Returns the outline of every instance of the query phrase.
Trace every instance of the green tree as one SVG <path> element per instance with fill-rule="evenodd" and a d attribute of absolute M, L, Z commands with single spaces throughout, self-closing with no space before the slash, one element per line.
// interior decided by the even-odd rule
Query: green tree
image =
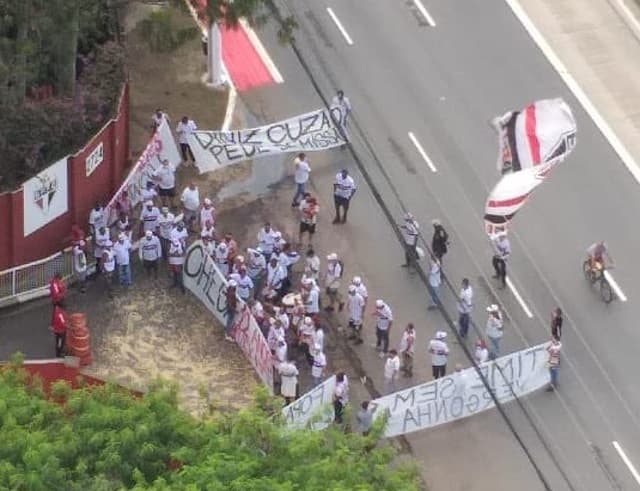
<path fill-rule="evenodd" d="M 365 438 L 355 434 L 346 434 L 335 426 L 321 432 L 285 430 L 277 414 L 278 402 L 261 392 L 254 407 L 230 414 L 214 413 L 211 419 L 204 421 L 195 420 L 178 409 L 175 387 L 158 383 L 143 397 L 138 398 L 118 387 L 109 386 L 71 390 L 62 382 L 54 384 L 50 395 L 55 402 L 46 398 L 40 382 L 29 379 L 19 365 L 14 365 L 0 372 L 0 489 L 44 491 L 52 489 L 79 490 L 220 490 L 230 491 L 347 490 L 408 491 L 417 489 L 415 469 L 394 465 L 392 447 L 384 444 L 375 445 L 375 435 Z"/>

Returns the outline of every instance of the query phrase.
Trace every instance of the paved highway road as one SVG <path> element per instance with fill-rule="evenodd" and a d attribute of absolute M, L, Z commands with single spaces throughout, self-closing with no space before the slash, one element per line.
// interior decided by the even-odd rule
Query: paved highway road
<path fill-rule="evenodd" d="M 447 256 L 446 271 L 457 290 L 460 279 L 468 275 L 476 288 L 476 323 L 484 325 L 483 306 L 498 300 L 510 316 L 504 348 L 514 350 L 547 340 L 549 311 L 557 305 L 565 311 L 564 354 L 560 389 L 556 394 L 538 393 L 505 409 L 521 441 L 512 436 L 497 412 L 460 424 L 412 435 L 410 439 L 431 489 L 544 489 L 573 489 L 577 490 L 640 489 L 612 442 L 617 441 L 633 464 L 640 465 L 640 393 L 636 382 L 640 289 L 634 281 L 639 272 L 634 216 L 640 208 L 640 188 L 508 7 L 502 0 L 430 1 L 426 18 L 416 3 L 381 0 L 282 0 L 278 4 L 284 14 L 294 14 L 301 26 L 295 35 L 299 54 L 324 97 L 330 98 L 338 87 L 345 91 L 355 108 L 351 133 L 354 153 L 366 169 L 386 205 L 398 216 L 402 205 L 413 212 L 426 227 L 431 217 L 440 216 L 453 234 L 453 251 Z M 572 106 L 579 128 L 577 148 L 568 160 L 558 167 L 516 218 L 511 234 L 513 251 L 509 274 L 531 317 L 511 289 L 497 290 L 491 278 L 490 248 L 482 229 L 483 202 L 496 180 L 496 140 L 486 121 L 503 111 L 521 107 L 534 99 L 561 96 Z M 250 107 L 271 120 L 312 108 L 320 103 L 294 51 L 277 46 L 269 27 L 263 37 L 286 81 L 284 88 L 260 90 L 246 98 Z M 613 273 L 629 300 L 605 305 L 582 278 L 581 264 L 586 246 L 598 239 L 606 239 L 619 267 Z M 334 166 L 353 158 L 347 151 L 332 156 Z M 456 311 L 454 296 L 447 294 L 445 304 L 450 315 Z M 370 220 L 368 229 L 387 226 Z M 419 141 L 429 161 L 415 147 Z"/>

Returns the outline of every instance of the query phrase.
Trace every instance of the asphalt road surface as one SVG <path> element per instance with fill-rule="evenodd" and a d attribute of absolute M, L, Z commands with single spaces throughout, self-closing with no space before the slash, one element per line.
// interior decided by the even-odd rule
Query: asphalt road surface
<path fill-rule="evenodd" d="M 640 189 L 620 160 L 504 2 L 479 0 L 429 2 L 427 19 L 413 1 L 355 0 L 328 3 L 324 0 L 279 0 L 283 15 L 294 14 L 300 26 L 295 34 L 298 53 L 277 44 L 273 26 L 266 28 L 262 38 L 285 80 L 284 85 L 254 91 L 244 98 L 252 111 L 272 121 L 320 106 L 319 93 L 329 100 L 338 88 L 343 89 L 355 107 L 350 129 L 353 151 L 333 151 L 328 159 L 330 168 L 314 176 L 314 185 L 329 187 L 333 172 L 343 166 L 353 169 L 362 184 L 365 179 L 356 171 L 358 161 L 374 184 L 374 193 L 364 191 L 369 208 L 352 213 L 351 239 L 354 248 L 371 246 L 371 251 L 361 249 L 362 263 L 389 269 L 398 265 L 397 244 L 392 258 L 367 259 L 385 248 L 380 234 L 390 237 L 388 220 L 375 204 L 376 194 L 395 217 L 407 208 L 417 216 L 428 239 L 430 218 L 440 217 L 452 235 L 452 250 L 446 259 L 445 271 L 457 291 L 461 278 L 469 277 L 477 292 L 474 319 L 483 331 L 485 306 L 498 300 L 509 317 L 503 350 L 512 351 L 548 340 L 550 310 L 559 305 L 565 313 L 560 390 L 552 394 L 541 392 L 504 407 L 514 433 L 497 411 L 409 436 L 426 480 L 432 489 L 553 489 L 596 490 L 640 488 L 612 442 L 617 442 L 634 465 L 640 465 L 640 393 L 636 380 L 640 289 L 633 280 L 638 276 L 637 237 L 634 218 L 640 208 Z M 523 301 L 517 299 L 513 289 L 498 290 L 492 276 L 490 245 L 483 230 L 482 213 L 487 193 L 496 181 L 496 138 L 486 122 L 492 117 L 537 99 L 562 96 L 573 109 L 579 127 L 577 148 L 566 162 L 556 168 L 515 219 L 510 235 L 513 251 L 508 274 Z M 587 246 L 600 238 L 606 240 L 618 266 L 612 273 L 629 300 L 605 305 L 582 277 L 581 266 Z M 434 323 L 443 323 L 442 316 L 424 312 L 424 288 L 416 279 L 404 280 L 391 274 L 375 280 L 407 294 L 397 303 Z M 445 292 L 445 310 L 455 318 L 455 298 Z M 409 136 L 410 131 L 428 156 L 428 163 Z M 329 6 L 342 27 L 327 12 Z"/>

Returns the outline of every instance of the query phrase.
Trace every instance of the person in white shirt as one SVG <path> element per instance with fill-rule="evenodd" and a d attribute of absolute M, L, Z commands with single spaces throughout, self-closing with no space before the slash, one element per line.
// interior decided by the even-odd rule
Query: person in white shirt
<path fill-rule="evenodd" d="M 487 307 L 488 316 L 485 333 L 490 345 L 489 354 L 489 358 L 492 360 L 500 356 L 500 342 L 503 336 L 503 322 L 501 313 L 498 306 L 494 304 Z"/>
<path fill-rule="evenodd" d="M 102 263 L 104 249 L 106 242 L 110 240 L 110 233 L 108 229 L 103 225 L 96 230 L 94 241 L 94 255 L 96 262 L 96 268 L 95 273 L 96 275 L 100 274 L 103 270 L 101 266 L 101 261 Z"/>
<path fill-rule="evenodd" d="M 395 392 L 396 388 L 396 382 L 400 367 L 400 359 L 396 350 L 390 350 L 385 363 L 384 370 L 384 377 L 383 394 L 386 395 Z"/>
<path fill-rule="evenodd" d="M 470 382 L 461 364 L 456 364 L 454 374 L 453 373 L 455 386 L 454 392 L 454 396 L 464 398 L 466 392 Z"/>
<path fill-rule="evenodd" d="M 356 186 L 353 178 L 349 175 L 347 170 L 343 168 L 336 176 L 334 182 L 334 202 L 336 213 L 336 215 L 333 221 L 334 224 L 341 223 L 346 223 L 350 201 L 356 191 Z M 340 209 L 344 210 L 340 218 Z"/>
<path fill-rule="evenodd" d="M 440 286 L 442 282 L 441 275 L 441 271 L 440 262 L 436 257 L 432 257 L 428 279 L 427 287 L 430 295 L 431 302 L 429 306 L 428 305 L 428 310 L 432 310 L 438 308 L 439 303 L 438 292 Z"/>
<path fill-rule="evenodd" d="M 304 273 L 303 278 L 308 279 L 312 279 L 317 282 L 319 281 L 320 265 L 320 261 L 319 257 L 315 253 L 313 247 L 309 246 L 306 253 Z"/>
<path fill-rule="evenodd" d="M 177 239 L 170 240 L 170 244 L 168 254 L 168 260 L 171 271 L 172 271 L 173 281 L 171 288 L 178 287 L 184 295 L 185 289 L 183 282 L 182 272 L 185 258 L 185 247 L 182 241 Z"/>
<path fill-rule="evenodd" d="M 334 414 L 334 422 L 337 424 L 343 424 L 343 418 L 344 408 L 348 402 L 348 382 L 345 373 L 341 372 L 336 375 L 336 383 L 333 396 Z"/>
<path fill-rule="evenodd" d="M 246 266 L 240 266 L 238 273 L 231 273 L 230 278 L 235 280 L 237 284 L 237 293 L 241 300 L 242 300 L 246 303 L 250 300 L 252 291 L 254 287 L 254 284 L 251 278 L 248 274 Z"/>
<path fill-rule="evenodd" d="M 171 229 L 170 236 L 170 241 L 178 240 L 182 243 L 183 247 L 186 251 L 186 249 L 188 234 L 184 222 L 180 221 Z"/>
<path fill-rule="evenodd" d="M 368 292 L 367 288 L 362 281 L 361 277 L 357 276 L 354 276 L 352 280 L 352 284 L 356 287 L 356 292 L 364 298 L 365 306 L 365 308 L 368 302 Z"/>
<path fill-rule="evenodd" d="M 72 248 L 74 272 L 81 293 L 86 293 L 87 266 L 87 259 L 85 251 L 86 241 L 81 240 L 76 244 Z"/>
<path fill-rule="evenodd" d="M 197 124 L 186 116 L 183 116 L 178 124 L 176 128 L 176 132 L 178 135 L 178 139 L 180 146 L 182 157 L 182 161 L 186 164 L 190 159 L 195 165 L 195 158 L 189 144 L 189 137 L 193 132 L 197 130 Z"/>
<path fill-rule="evenodd" d="M 434 339 L 430 341 L 428 350 L 431 355 L 432 367 L 432 374 L 435 380 L 436 379 L 446 376 L 446 366 L 449 353 L 449 349 L 445 341 L 447 333 L 443 331 L 437 331 Z"/>
<path fill-rule="evenodd" d="M 344 302 L 339 291 L 341 278 L 343 274 L 343 266 L 336 253 L 332 253 L 327 256 L 327 270 L 325 276 L 325 288 L 329 301 L 329 305 L 324 309 L 328 312 L 334 311 L 335 304 L 338 303 L 338 310 L 342 311 L 344 307 Z"/>
<path fill-rule="evenodd" d="M 418 258 L 417 245 L 419 233 L 419 224 L 411 213 L 407 212 L 404 218 L 404 224 L 400 225 L 404 239 L 405 251 L 405 262 L 401 267 L 410 267 L 412 266 L 417 268 L 417 262 Z"/>
<path fill-rule="evenodd" d="M 105 282 L 108 295 L 111 299 L 113 296 L 113 275 L 115 268 L 115 255 L 112 249 L 114 243 L 110 240 L 107 240 L 104 244 L 102 259 L 102 265 L 103 275 Z"/>
<path fill-rule="evenodd" d="M 170 244 L 171 232 L 174 226 L 175 216 L 169 212 L 169 208 L 166 206 L 162 206 L 161 213 L 158 219 L 158 235 L 161 243 L 162 251 L 162 257 L 166 260 L 168 256 L 168 252 Z"/>
<path fill-rule="evenodd" d="M 200 228 L 203 228 L 208 221 L 212 223 L 215 227 L 215 208 L 213 207 L 211 199 L 205 198 L 203 202 L 203 206 L 200 210 Z"/>
<path fill-rule="evenodd" d="M 155 198 L 159 195 L 158 194 L 155 183 L 151 180 L 146 182 L 146 188 L 142 190 L 141 195 L 143 203 L 148 201 L 155 202 Z"/>
<path fill-rule="evenodd" d="M 306 192 L 307 185 L 311 169 L 307 160 L 307 156 L 303 153 L 299 153 L 294 162 L 295 166 L 294 180 L 296 185 L 296 192 L 293 198 L 292 207 L 297 207 L 299 204 L 300 198 L 302 198 Z"/>
<path fill-rule="evenodd" d="M 222 274 L 225 278 L 229 273 L 229 249 L 226 242 L 220 241 L 215 249 L 213 258 L 216 265 Z"/>
<path fill-rule="evenodd" d="M 101 228 L 107 226 L 107 219 L 105 211 L 100 202 L 97 202 L 94 208 L 90 212 L 88 221 L 90 230 L 90 234 L 95 237 L 97 231 Z"/>
<path fill-rule="evenodd" d="M 459 316 L 458 323 L 460 336 L 464 339 L 466 338 L 469 328 L 470 316 L 473 306 L 473 291 L 467 278 L 462 279 L 462 286 L 459 295 L 458 308 Z"/>
<path fill-rule="evenodd" d="M 342 112 L 342 117 L 340 123 L 344 132 L 346 138 L 346 129 L 348 118 L 352 110 L 351 104 L 348 98 L 344 94 L 343 90 L 338 90 L 336 94 L 332 100 L 332 107 L 337 106 L 341 108 Z"/>
<path fill-rule="evenodd" d="M 294 361 L 284 361 L 277 367 L 281 378 L 281 384 L 280 393 L 285 399 L 285 404 L 291 404 L 296 398 L 297 394 L 298 378 L 299 372 Z"/>
<path fill-rule="evenodd" d="M 118 218 L 115 223 L 115 230 L 117 234 L 121 233 L 130 228 L 130 221 L 128 216 L 125 212 L 121 212 L 118 217 Z"/>
<path fill-rule="evenodd" d="M 402 356 L 403 365 L 402 370 L 406 377 L 412 377 L 413 373 L 413 365 L 415 350 L 415 346 L 416 332 L 413 324 L 409 323 L 404 330 L 399 347 L 399 351 Z"/>
<path fill-rule="evenodd" d="M 181 196 L 181 200 L 183 208 L 183 218 L 189 231 L 194 231 L 194 226 L 200 207 L 199 189 L 192 180 L 189 185 L 184 189 Z"/>
<path fill-rule="evenodd" d="M 284 282 L 287 277 L 286 269 L 281 265 L 276 257 L 272 257 L 267 266 L 267 273 L 265 291 L 265 297 L 273 301 L 282 296 L 282 291 L 284 284 Z"/>
<path fill-rule="evenodd" d="M 506 232 L 499 232 L 492 240 L 494 251 L 494 255 L 492 259 L 492 264 L 496 274 L 492 277 L 501 280 L 502 288 L 506 288 L 506 283 L 507 269 L 506 262 L 510 256 L 511 250 L 510 242 Z"/>
<path fill-rule="evenodd" d="M 481 339 L 477 340 L 474 354 L 474 358 L 477 364 L 481 364 L 487 362 L 489 359 L 489 352 L 487 348 L 484 340 Z"/>
<path fill-rule="evenodd" d="M 309 316 L 317 315 L 320 311 L 320 292 L 314 280 L 308 279 L 301 285 L 303 286 L 302 293 L 303 300 L 305 307 L 305 314 Z"/>
<path fill-rule="evenodd" d="M 247 252 L 247 273 L 252 280 L 254 285 L 254 298 L 261 294 L 266 275 L 266 260 L 260 248 L 253 249 L 248 247 Z"/>
<path fill-rule="evenodd" d="M 130 258 L 131 244 L 126 234 L 122 232 L 118 235 L 118 241 L 114 244 L 113 249 L 118 270 L 119 281 L 122 286 L 131 286 L 132 282 L 131 275 Z"/>
<path fill-rule="evenodd" d="M 216 231 L 213 225 L 210 221 L 207 221 L 202 229 L 200 233 L 200 236 L 203 241 L 211 241 L 215 239 L 216 235 Z"/>
<path fill-rule="evenodd" d="M 264 254 L 265 258 L 270 258 L 275 246 L 278 239 L 276 232 L 271 226 L 269 222 L 266 222 L 263 227 L 259 231 L 257 237 L 258 241 L 258 245 Z"/>
<path fill-rule="evenodd" d="M 175 182 L 176 184 L 175 176 L 176 168 L 166 159 L 164 159 L 160 167 L 155 171 L 154 176 L 158 183 L 159 193 L 163 206 L 167 206 L 174 207 L 173 199 L 175 196 Z"/>
<path fill-rule="evenodd" d="M 139 241 L 139 254 L 141 261 L 142 259 L 144 269 L 146 270 L 149 276 L 153 270 L 154 276 L 157 280 L 158 274 L 158 266 L 159 260 L 162 254 L 160 241 L 150 229 L 145 232 L 145 237 Z"/>
<path fill-rule="evenodd" d="M 168 125 L 170 122 L 168 115 L 159 108 L 158 108 L 151 117 L 152 121 L 151 126 L 153 134 L 157 130 L 164 120 Z"/>
<path fill-rule="evenodd" d="M 388 351 L 389 341 L 389 332 L 392 326 L 393 320 L 393 314 L 391 308 L 381 299 L 376 300 L 375 309 L 373 315 L 376 319 L 376 343 L 371 347 L 375 347 L 380 353 L 380 357 L 384 358 Z"/>
<path fill-rule="evenodd" d="M 320 323 L 316 324 L 315 329 L 312 340 L 314 345 L 315 346 L 319 346 L 319 349 L 324 352 L 324 330 L 323 330 L 321 325 L 319 324 Z"/>
<path fill-rule="evenodd" d="M 147 201 L 144 206 L 141 212 L 140 221 L 141 233 L 145 233 L 148 231 L 155 233 L 153 234 L 157 233 L 158 221 L 160 214 L 160 210 L 154 206 L 152 201 Z"/>
<path fill-rule="evenodd" d="M 303 236 L 306 231 L 309 235 L 309 245 L 310 245 L 314 234 L 316 230 L 317 216 L 319 212 L 319 207 L 316 198 L 312 197 L 309 193 L 305 193 L 305 197 L 299 204 L 300 221 L 299 228 L 299 243 L 302 244 Z"/>
<path fill-rule="evenodd" d="M 312 353 L 313 359 L 311 371 L 312 381 L 312 387 L 315 387 L 322 383 L 323 378 L 327 364 L 326 356 L 318 347 L 314 346 Z"/>
<path fill-rule="evenodd" d="M 355 344 L 362 344 L 363 342 L 361 333 L 364 313 L 366 304 L 364 298 L 357 291 L 357 287 L 353 284 L 349 286 L 346 304 L 349 317 L 348 325 L 352 333 L 348 337 L 349 340 L 355 340 Z"/>

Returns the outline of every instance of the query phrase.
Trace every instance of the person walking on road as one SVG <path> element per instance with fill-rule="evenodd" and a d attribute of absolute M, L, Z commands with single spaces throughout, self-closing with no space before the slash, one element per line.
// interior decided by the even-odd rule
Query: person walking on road
<path fill-rule="evenodd" d="M 494 254 L 492 262 L 495 272 L 494 278 L 500 280 L 502 284 L 502 288 L 506 288 L 506 283 L 507 269 L 506 262 L 510 255 L 511 251 L 510 241 L 507 236 L 506 232 L 500 232 L 492 241 L 494 249 Z"/>
<path fill-rule="evenodd" d="M 189 137 L 193 132 L 197 130 L 197 124 L 186 116 L 183 116 L 176 126 L 176 133 L 177 133 L 182 156 L 182 163 L 187 164 L 190 158 L 195 165 L 195 158 L 189 143 Z"/>
<path fill-rule="evenodd" d="M 149 276 L 152 271 L 156 280 L 158 276 L 158 266 L 159 260 L 162 254 L 159 238 L 155 236 L 151 230 L 145 232 L 145 239 L 141 239 L 139 245 L 139 252 L 140 258 L 143 262 L 143 266 Z"/>
<path fill-rule="evenodd" d="M 402 369 L 405 377 L 412 377 L 413 373 L 413 363 L 415 351 L 415 346 L 416 332 L 413 323 L 409 323 L 404 330 L 399 347 L 399 351 L 402 356 Z"/>
<path fill-rule="evenodd" d="M 54 336 L 55 342 L 55 357 L 59 358 L 63 357 L 66 337 L 67 326 L 66 313 L 63 307 L 63 303 L 59 302 L 54 306 L 52 318 L 52 323 L 50 329 Z"/>
<path fill-rule="evenodd" d="M 281 379 L 281 384 L 280 393 L 284 398 L 287 405 L 292 403 L 296 399 L 297 393 L 299 372 L 294 361 L 285 361 L 279 364 L 278 369 Z"/>
<path fill-rule="evenodd" d="M 433 219 L 432 223 L 434 230 L 432 241 L 432 250 L 433 254 L 438 260 L 441 265 L 443 258 L 447 252 L 449 243 L 449 239 L 448 234 L 442 225 L 439 219 Z"/>
<path fill-rule="evenodd" d="M 312 379 L 312 388 L 317 386 L 321 384 L 322 382 L 327 364 L 326 356 L 319 346 L 313 346 L 311 351 L 312 361 L 311 373 Z"/>
<path fill-rule="evenodd" d="M 141 212 L 140 223 L 141 233 L 145 233 L 148 231 L 152 232 L 157 234 L 158 222 L 160 215 L 160 211 L 150 200 L 145 202 L 145 204 Z"/>
<path fill-rule="evenodd" d="M 131 286 L 132 282 L 131 276 L 130 253 L 132 247 L 130 241 L 125 233 L 119 233 L 117 242 L 114 244 L 113 249 L 115 256 L 118 275 L 120 285 L 127 286 Z"/>
<path fill-rule="evenodd" d="M 342 169 L 336 176 L 333 184 L 334 190 L 334 202 L 336 215 L 332 223 L 346 223 L 347 219 L 347 215 L 351 200 L 356 191 L 356 187 L 355 182 L 346 169 Z M 340 211 L 342 208 L 342 217 L 340 217 Z"/>
<path fill-rule="evenodd" d="M 88 269 L 86 252 L 85 251 L 86 241 L 81 240 L 73 246 L 72 250 L 73 260 L 73 264 L 76 281 L 82 294 L 86 292 L 87 269 Z"/>
<path fill-rule="evenodd" d="M 473 291 L 468 279 L 464 278 L 462 281 L 462 286 L 459 295 L 458 308 L 459 316 L 458 323 L 460 336 L 464 339 L 466 339 L 469 328 L 470 316 L 473 306 Z"/>
<path fill-rule="evenodd" d="M 552 338 L 556 338 L 560 340 L 562 335 L 563 315 L 561 308 L 557 307 L 552 313 L 551 324 L 551 332 Z"/>
<path fill-rule="evenodd" d="M 430 341 L 428 350 L 431 355 L 432 367 L 432 373 L 434 380 L 446 376 L 446 366 L 449 353 L 449 349 L 445 341 L 447 333 L 443 331 L 439 331 L 435 333 L 435 338 Z"/>
<path fill-rule="evenodd" d="M 384 358 L 388 352 L 389 342 L 389 332 L 393 323 L 393 314 L 391 308 L 381 299 L 376 300 L 375 310 L 373 315 L 376 319 L 376 343 L 372 347 L 381 352 L 380 353 L 379 357 Z"/>
<path fill-rule="evenodd" d="M 113 242 L 109 239 L 104 246 L 102 259 L 102 263 L 103 275 L 106 287 L 107 293 L 109 298 L 113 298 L 113 291 L 114 275 L 116 264 L 115 254 L 113 250 Z"/>
<path fill-rule="evenodd" d="M 474 355 L 475 362 L 479 365 L 488 361 L 489 359 L 489 352 L 487 348 L 484 340 L 480 339 L 477 340 Z"/>
<path fill-rule="evenodd" d="M 485 334 L 489 341 L 490 348 L 489 349 L 489 359 L 492 360 L 500 356 L 500 342 L 504 333 L 502 316 L 498 306 L 494 304 L 487 307 L 488 316 Z"/>
<path fill-rule="evenodd" d="M 390 350 L 385 363 L 384 370 L 384 376 L 383 393 L 386 395 L 395 392 L 396 388 L 396 382 L 400 368 L 400 359 L 396 350 Z"/>
<path fill-rule="evenodd" d="M 362 344 L 363 342 L 361 333 L 364 313 L 366 304 L 364 299 L 357 291 L 356 285 L 349 285 L 347 300 L 347 309 L 349 316 L 349 321 L 348 323 L 351 333 L 348 337 L 349 340 L 354 340 L 356 344 Z"/>
<path fill-rule="evenodd" d="M 550 384 L 546 391 L 552 391 L 556 389 L 558 384 L 558 380 L 560 365 L 560 357 L 562 345 L 559 339 L 554 337 L 551 342 L 551 343 L 547 348 L 548 356 L 548 360 L 547 364 L 549 369 L 550 379 Z"/>
<path fill-rule="evenodd" d="M 306 193 L 304 198 L 299 205 L 300 220 L 299 227 L 299 236 L 298 241 L 301 246 L 304 234 L 308 233 L 309 237 L 308 244 L 311 245 L 314 233 L 316 232 L 317 217 L 319 212 L 319 206 L 315 197 L 313 197 L 308 193 Z"/>
<path fill-rule="evenodd" d="M 292 201 L 292 207 L 296 207 L 299 206 L 300 201 L 307 191 L 307 186 L 311 169 L 305 153 L 299 153 L 294 161 L 295 166 L 294 179 L 296 186 L 296 192 Z"/>
<path fill-rule="evenodd" d="M 65 285 L 60 272 L 56 272 L 51 280 L 49 284 L 49 295 L 53 306 L 57 305 L 63 302 L 65 299 L 67 291 L 66 285 Z"/>
<path fill-rule="evenodd" d="M 438 295 L 439 288 L 442 282 L 441 275 L 440 261 L 436 257 L 432 257 L 428 279 L 427 287 L 430 295 L 431 300 L 431 304 L 428 306 L 428 310 L 432 310 L 438 308 L 440 302 Z"/>
<path fill-rule="evenodd" d="M 339 291 L 341 278 L 343 274 L 343 265 L 336 253 L 327 254 L 327 270 L 325 276 L 325 288 L 327 296 L 329 300 L 329 305 L 324 309 L 327 311 L 332 313 L 335 309 L 335 305 L 337 302 L 339 311 L 343 311 L 344 303 L 342 297 Z"/>
<path fill-rule="evenodd" d="M 352 280 L 352 284 L 356 287 L 356 292 L 362 296 L 363 298 L 366 306 L 368 302 L 368 292 L 367 288 L 362 281 L 361 277 L 357 276 L 354 276 Z"/>
<path fill-rule="evenodd" d="M 102 271 L 101 263 L 103 255 L 104 247 L 105 243 L 110 240 L 110 232 L 105 226 L 101 226 L 97 231 L 95 236 L 94 249 L 94 257 L 96 262 L 95 269 L 94 278 L 98 276 Z"/>
<path fill-rule="evenodd" d="M 168 261 L 173 277 L 171 288 L 178 287 L 184 295 L 185 289 L 183 282 L 183 278 L 182 274 L 185 257 L 185 248 L 181 240 L 173 239 L 170 244 L 168 254 Z"/>
<path fill-rule="evenodd" d="M 155 171 L 154 176 L 158 183 L 158 191 L 163 206 L 167 206 L 170 208 L 174 208 L 174 198 L 176 194 L 175 188 L 176 184 L 176 176 L 175 178 L 176 169 L 174 165 L 170 163 L 168 159 L 163 159 L 160 167 Z"/>
<path fill-rule="evenodd" d="M 405 261 L 402 267 L 412 267 L 417 268 L 417 260 L 419 259 L 417 250 L 417 246 L 419 231 L 419 224 L 411 213 L 407 212 L 404 217 L 404 223 L 400 227 L 403 233 L 405 252 Z"/>
<path fill-rule="evenodd" d="M 186 188 L 183 191 L 180 199 L 182 203 L 183 211 L 183 219 L 190 233 L 191 232 L 195 232 L 195 227 L 194 225 L 197 221 L 198 215 L 200 208 L 200 201 L 199 190 L 195 183 L 192 180 Z"/>
<path fill-rule="evenodd" d="M 257 234 L 258 246 L 261 250 L 266 260 L 269 260 L 272 254 L 277 241 L 277 231 L 272 228 L 270 223 L 267 221 Z"/>
<path fill-rule="evenodd" d="M 175 217 L 174 214 L 169 212 L 169 207 L 163 206 L 159 217 L 158 218 L 158 234 L 161 244 L 163 260 L 168 258 L 168 253 L 171 240 L 171 232 L 174 226 Z"/>
<path fill-rule="evenodd" d="M 341 128 L 343 133 L 344 138 L 348 141 L 349 140 L 346 129 L 349 116 L 352 110 L 351 104 L 348 98 L 344 95 L 344 91 L 338 90 L 336 94 L 332 100 L 332 107 L 336 106 L 341 108 L 341 118 L 339 122 Z M 342 148 L 346 148 L 344 145 Z"/>
<path fill-rule="evenodd" d="M 238 286 L 234 280 L 230 280 L 227 284 L 227 287 L 225 293 L 226 304 L 225 309 L 225 340 L 233 342 L 234 340 L 231 335 L 235 318 L 238 311 L 238 301 L 236 287 Z"/>

